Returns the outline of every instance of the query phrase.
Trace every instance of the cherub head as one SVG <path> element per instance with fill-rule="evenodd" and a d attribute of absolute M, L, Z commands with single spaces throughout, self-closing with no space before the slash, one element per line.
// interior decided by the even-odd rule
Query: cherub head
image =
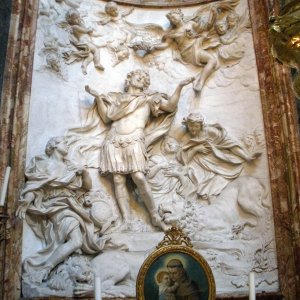
<path fill-rule="evenodd" d="M 44 44 L 45 48 L 50 49 L 57 49 L 58 47 L 58 40 L 57 38 L 52 36 L 51 37 L 47 36 L 49 37 L 45 37 L 44 42 Z"/>
<path fill-rule="evenodd" d="M 62 137 L 52 137 L 47 143 L 45 149 L 45 151 L 46 155 L 50 157 L 54 152 L 56 150 L 61 154 L 64 156 L 68 154 L 68 148 L 65 139 Z"/>
<path fill-rule="evenodd" d="M 127 77 L 125 83 L 125 89 L 124 87 L 125 92 L 128 92 L 130 86 L 131 86 L 138 89 L 142 91 L 146 90 L 148 88 L 150 84 L 150 76 L 148 72 L 144 70 L 138 69 L 139 70 L 135 70 L 127 74 Z"/>
<path fill-rule="evenodd" d="M 191 113 L 185 118 L 184 118 L 182 123 L 185 125 L 186 125 L 187 129 L 190 133 L 192 137 L 198 136 L 201 131 L 202 131 L 204 123 L 204 117 L 199 113 Z"/>
<path fill-rule="evenodd" d="M 237 24 L 239 20 L 239 15 L 234 12 L 233 12 L 229 14 L 228 14 L 226 18 L 228 27 L 228 29 L 234 28 Z"/>
<path fill-rule="evenodd" d="M 56 53 L 48 53 L 46 57 L 47 66 L 52 70 L 58 73 L 62 72 L 61 71 L 61 66 L 59 58 L 59 55 Z"/>
<path fill-rule="evenodd" d="M 119 47 L 116 52 L 117 61 L 120 62 L 128 58 L 129 56 L 129 49 L 124 45 L 123 45 Z"/>
<path fill-rule="evenodd" d="M 174 138 L 170 136 L 166 136 L 163 141 L 161 145 L 161 150 L 163 154 L 173 154 L 177 153 L 179 149 L 179 145 L 178 141 Z"/>
<path fill-rule="evenodd" d="M 65 16 L 66 20 L 69 25 L 80 25 L 82 22 L 80 15 L 78 11 L 74 9 L 69 9 L 71 10 L 68 10 Z"/>
<path fill-rule="evenodd" d="M 119 10 L 118 6 L 115 2 L 112 1 L 108 2 L 105 6 L 105 10 L 106 14 L 112 17 L 117 17 L 119 14 Z"/>
<path fill-rule="evenodd" d="M 184 18 L 184 14 L 182 13 L 181 9 L 174 9 L 170 11 L 166 16 L 170 22 L 171 26 L 175 27 L 181 24 Z"/>
<path fill-rule="evenodd" d="M 222 35 L 226 34 L 226 33 L 228 29 L 228 24 L 226 20 L 224 19 L 220 20 L 216 21 L 216 22 L 214 26 L 215 29 L 218 35 Z"/>
<path fill-rule="evenodd" d="M 156 276 L 156 280 L 158 284 L 162 284 L 166 286 L 170 286 L 172 282 L 171 281 L 169 273 L 166 271 L 160 271 Z"/>

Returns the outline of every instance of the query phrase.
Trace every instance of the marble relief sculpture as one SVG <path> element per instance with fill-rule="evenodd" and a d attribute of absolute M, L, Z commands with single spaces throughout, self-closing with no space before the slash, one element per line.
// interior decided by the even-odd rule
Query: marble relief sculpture
<path fill-rule="evenodd" d="M 154 42 L 147 50 L 148 53 L 157 50 L 163 50 L 171 47 L 173 43 L 176 45 L 174 53 L 174 59 L 184 64 L 189 64 L 194 66 L 203 67 L 202 71 L 198 73 L 194 82 L 194 91 L 200 93 L 206 81 L 220 66 L 220 64 L 230 64 L 241 59 L 244 54 L 244 44 L 240 40 L 237 44 L 238 34 L 247 27 L 247 16 L 240 17 L 234 12 L 234 8 L 239 2 L 234 0 L 215 5 L 211 7 L 208 18 L 205 22 L 202 16 L 203 11 L 200 9 L 192 16 L 186 17 L 179 8 L 171 11 L 166 15 L 171 25 L 170 29 L 164 32 L 161 30 L 162 34 L 161 43 Z"/>
<path fill-rule="evenodd" d="M 249 26 L 248 14 L 239 15 L 235 12 L 235 8 L 238 4 L 239 0 L 229 0 L 221 3 L 198 9 L 192 16 L 185 16 L 180 9 L 174 9 L 166 15 L 171 26 L 166 30 L 160 25 L 152 23 L 139 24 L 127 21 L 127 17 L 133 13 L 133 9 L 122 10 L 115 2 L 111 1 L 105 4 L 104 11 L 96 12 L 95 16 L 100 17 L 97 22 L 98 26 L 92 22 L 91 27 L 85 26 L 83 20 L 78 11 L 71 5 L 72 9 L 68 10 L 66 14 L 66 22 L 60 22 L 61 26 L 67 28 L 69 33 L 70 43 L 78 50 L 64 51 L 66 62 L 70 63 L 82 60 L 82 71 L 86 75 L 88 65 L 93 61 L 98 70 L 103 71 L 104 67 L 100 60 L 100 47 L 114 53 L 114 66 L 127 59 L 132 51 L 139 56 L 154 55 L 150 60 L 155 64 L 156 57 L 160 55 L 156 50 L 173 49 L 173 59 L 184 65 L 192 65 L 203 69 L 195 75 L 194 88 L 199 97 L 205 83 L 218 69 L 234 65 L 242 59 L 245 53 L 245 42 L 241 35 Z M 104 37 L 97 43 L 92 39 L 100 36 Z M 49 10 L 56 13 L 57 9 L 51 6 Z M 101 34 L 97 33 L 100 28 Z"/>
<path fill-rule="evenodd" d="M 241 174 L 245 162 L 250 162 L 259 157 L 261 153 L 254 153 L 250 154 L 241 144 L 228 136 L 225 129 L 220 124 L 205 124 L 203 116 L 199 113 L 191 113 L 183 120 L 191 139 L 184 145 L 180 151 L 180 159 L 185 165 L 189 165 L 196 170 L 197 186 L 197 193 L 199 197 L 208 200 L 212 197 L 219 195 L 226 185 Z"/>
<path fill-rule="evenodd" d="M 85 191 L 91 189 L 91 180 L 86 169 L 67 159 L 68 152 L 66 143 L 62 137 L 57 137 L 49 140 L 46 146 L 45 155 L 33 158 L 26 171 L 26 175 L 27 181 L 21 195 L 20 204 L 17 213 L 21 218 L 25 218 L 30 225 L 37 236 L 43 239 L 46 243 L 46 248 L 39 252 L 34 256 L 26 259 L 23 266 L 24 270 L 23 278 L 31 282 L 39 284 L 44 280 L 46 280 L 51 270 L 70 255 L 76 251 L 81 250 L 87 254 L 92 254 L 99 253 L 103 248 L 106 240 L 99 236 L 100 228 L 98 228 L 98 235 L 94 223 L 89 216 L 88 212 L 84 209 L 85 197 Z"/>
<path fill-rule="evenodd" d="M 69 37 L 70 43 L 76 47 L 77 51 L 66 52 L 65 57 L 68 64 L 69 64 L 77 60 L 83 60 L 81 67 L 84 74 L 87 74 L 87 67 L 93 60 L 95 68 L 103 72 L 104 68 L 100 60 L 100 47 L 106 46 L 106 44 L 97 45 L 92 39 L 93 37 L 97 37 L 100 35 L 94 32 L 94 28 L 86 27 L 82 20 L 78 11 L 71 9 L 66 14 L 66 20 L 70 28 L 70 32 Z"/>
<path fill-rule="evenodd" d="M 130 221 L 131 216 L 129 204 L 129 197 L 126 185 L 126 176 L 130 175 L 137 187 L 139 191 L 140 196 L 143 200 L 151 216 L 153 225 L 163 227 L 153 197 L 151 189 L 145 176 L 148 168 L 147 151 L 147 147 L 167 132 L 170 126 L 179 101 L 182 88 L 192 82 L 195 78 L 190 78 L 180 83 L 172 96 L 168 96 L 160 93 L 147 93 L 146 91 L 150 84 L 150 76 L 146 71 L 140 70 L 136 70 L 127 74 L 125 86 L 125 93 L 110 93 L 106 95 L 99 94 L 88 86 L 86 88 L 87 92 L 96 97 L 97 106 L 98 112 L 103 122 L 107 124 L 111 123 L 110 127 L 100 151 L 100 173 L 104 174 L 109 173 L 113 174 L 113 178 L 116 198 L 124 220 L 124 222 Z M 151 115 L 158 118 L 152 128 L 146 127 Z"/>
<path fill-rule="evenodd" d="M 65 3 L 66 5 L 75 9 L 79 8 L 82 1 L 80 0 L 55 0 L 56 2 L 62 4 L 60 3 Z"/>
<path fill-rule="evenodd" d="M 68 297 L 93 295 L 93 273 L 101 276 L 103 297 L 135 297 L 135 283 L 138 271 L 147 254 L 161 240 L 163 232 L 175 224 L 183 229 L 192 240 L 195 249 L 207 259 L 214 273 L 218 293 L 245 292 L 247 288 L 247 273 L 252 270 L 257 273 L 258 285 L 262 290 L 275 291 L 278 285 L 269 180 L 261 109 L 256 78 L 257 74 L 246 0 L 228 0 L 171 10 L 123 6 L 112 1 L 90 0 L 43 0 L 40 5 L 33 81 L 26 179 L 19 201 L 18 216 L 25 220 L 22 286 L 24 297 Z M 39 156 L 46 144 L 45 154 Z"/>
<path fill-rule="evenodd" d="M 119 42 L 111 43 L 107 43 L 107 49 L 111 51 L 112 52 L 113 66 L 114 67 L 125 60 L 128 59 L 130 54 L 129 49 L 125 44 L 124 42 L 120 41 Z"/>
<path fill-rule="evenodd" d="M 112 1 L 110 1 L 105 5 L 104 12 L 98 12 L 97 14 L 100 18 L 100 20 L 98 22 L 99 24 L 104 25 L 108 24 L 110 22 L 118 22 L 125 19 L 123 18 L 129 15 L 133 12 L 133 8 L 130 9 L 125 11 L 121 11 L 116 3 Z"/>
<path fill-rule="evenodd" d="M 215 69 L 217 65 L 217 59 L 202 47 L 202 41 L 205 37 L 203 33 L 204 30 L 209 30 L 213 23 L 216 12 L 214 8 L 210 17 L 208 23 L 203 25 L 203 27 L 198 23 L 192 20 L 188 21 L 184 21 L 184 16 L 180 9 L 179 9 L 168 12 L 167 17 L 171 25 L 171 30 L 164 35 L 162 39 L 164 42 L 159 45 L 155 45 L 153 50 L 162 50 L 170 47 L 170 42 L 175 41 L 179 55 L 178 59 L 181 59 L 183 63 L 188 63 L 196 66 L 200 65 L 200 66 L 204 65 L 202 72 L 198 74 L 194 84 L 195 91 L 200 92 L 206 80 L 212 73 Z"/>
<path fill-rule="evenodd" d="M 147 178 L 152 190 L 154 200 L 159 206 L 166 201 L 166 198 L 170 198 L 174 203 L 181 199 L 185 201 L 188 199 L 195 198 L 196 194 L 196 182 L 193 180 L 195 176 L 189 176 L 192 172 L 188 167 L 179 162 L 177 155 L 181 148 L 181 146 L 175 138 L 168 136 L 166 136 L 161 144 L 161 154 L 156 154 L 149 157 L 149 171 L 147 175 Z"/>

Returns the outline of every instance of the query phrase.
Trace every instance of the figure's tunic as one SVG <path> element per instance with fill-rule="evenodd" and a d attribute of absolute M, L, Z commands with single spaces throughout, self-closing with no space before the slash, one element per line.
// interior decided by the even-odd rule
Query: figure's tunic
<path fill-rule="evenodd" d="M 119 134 L 113 126 L 109 131 L 104 141 L 100 150 L 100 174 L 113 173 L 127 174 L 139 171 L 145 173 L 148 171 L 148 161 L 146 145 L 145 128 L 138 128 L 128 134 Z M 107 117 L 113 121 L 117 121 L 130 114 L 143 105 L 148 105 L 154 115 L 158 114 L 154 112 L 152 103 L 157 102 L 167 97 L 163 94 L 156 93 L 152 94 L 138 93 L 140 94 L 118 93 L 110 93 L 105 96 L 101 96 L 108 106 Z M 159 133 L 159 127 L 157 131 L 156 138 L 166 131 L 169 126 L 165 126 L 166 129 Z"/>
<path fill-rule="evenodd" d="M 159 117 L 154 117 L 150 116 L 145 128 L 142 128 L 127 135 L 117 135 L 113 128 L 108 128 L 99 115 L 96 102 L 95 102 L 90 111 L 84 127 L 75 128 L 68 130 L 67 135 L 71 146 L 69 157 L 83 165 L 93 168 L 99 168 L 101 174 L 114 173 L 118 173 L 122 170 L 133 170 L 123 173 L 131 173 L 138 169 L 137 164 L 133 163 L 137 158 L 143 163 L 139 163 L 139 169 L 143 172 L 147 170 L 147 152 L 153 143 L 160 139 L 164 135 L 168 132 L 173 121 L 176 111 L 171 113 L 167 113 L 160 111 L 155 113 Z M 150 103 L 156 102 L 160 99 L 168 100 L 168 95 L 161 93 L 142 93 L 138 94 L 120 93 L 109 93 L 106 95 L 100 95 L 101 99 L 107 107 L 107 117 L 114 121 L 119 120 L 131 113 L 143 105 L 149 105 L 152 112 L 155 111 Z M 131 153 L 133 162 L 123 168 L 124 160 L 123 156 L 124 152 Z M 123 161 L 115 166 L 115 162 L 111 162 L 110 155 L 111 151 L 115 151 L 115 155 Z M 110 165 L 114 163 L 114 168 Z"/>
<path fill-rule="evenodd" d="M 146 173 L 148 169 L 147 160 L 147 156 L 145 144 L 145 137 L 142 129 L 137 129 L 133 132 L 126 135 L 118 134 L 113 127 L 109 132 L 100 151 L 100 173 L 120 173 L 126 174 L 135 172 L 140 171 Z"/>

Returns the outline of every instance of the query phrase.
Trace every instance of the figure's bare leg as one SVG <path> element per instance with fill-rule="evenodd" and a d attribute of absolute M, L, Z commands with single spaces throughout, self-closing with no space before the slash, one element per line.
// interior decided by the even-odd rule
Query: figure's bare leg
<path fill-rule="evenodd" d="M 53 268 L 63 261 L 70 255 L 75 251 L 81 248 L 83 242 L 82 238 L 82 234 L 78 223 L 78 227 L 68 234 L 68 240 L 64 243 L 58 246 L 52 254 L 47 260 L 44 266 L 43 270 L 39 271 L 41 272 L 42 281 L 46 279 Z"/>
<path fill-rule="evenodd" d="M 142 199 L 143 199 L 148 210 L 151 212 L 156 209 L 156 207 L 153 198 L 151 189 L 146 179 L 144 174 L 141 172 L 136 172 L 131 174 L 134 182 L 137 186 Z"/>
<path fill-rule="evenodd" d="M 93 61 L 93 54 L 91 53 L 90 52 L 89 56 L 84 59 L 81 66 L 82 71 L 85 76 L 87 73 L 87 68 L 89 64 Z"/>
<path fill-rule="evenodd" d="M 138 189 L 141 197 L 143 200 L 150 214 L 152 220 L 152 224 L 155 226 L 161 227 L 164 231 L 168 227 L 162 222 L 161 218 L 158 213 L 158 209 L 155 204 L 153 197 L 151 188 L 146 179 L 145 175 L 141 172 L 136 172 L 131 174 L 132 178 Z"/>
<path fill-rule="evenodd" d="M 217 64 L 217 59 L 207 52 L 201 51 L 201 53 L 199 53 L 200 57 L 200 61 L 205 64 L 205 66 L 200 74 L 197 76 L 195 81 L 194 82 L 194 90 L 197 92 L 201 92 L 202 89 L 206 81 L 211 74 L 215 71 Z"/>
<path fill-rule="evenodd" d="M 104 71 L 104 68 L 102 64 L 101 65 L 100 56 L 100 49 L 98 49 L 95 47 L 96 48 L 92 50 L 93 54 L 93 59 L 95 67 L 96 68 L 99 70 Z"/>
<path fill-rule="evenodd" d="M 126 175 L 118 174 L 113 174 L 113 178 L 116 198 L 123 217 L 124 221 L 132 219 L 131 218 L 131 216 L 129 202 L 129 196 L 128 191 L 126 185 Z"/>

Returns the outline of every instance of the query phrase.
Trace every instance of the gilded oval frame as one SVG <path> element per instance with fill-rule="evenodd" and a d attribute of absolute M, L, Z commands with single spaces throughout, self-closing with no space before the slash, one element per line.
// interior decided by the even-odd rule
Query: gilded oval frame
<path fill-rule="evenodd" d="M 199 267 L 205 275 L 207 282 L 208 295 L 206 299 L 209 300 L 214 300 L 216 296 L 216 287 L 214 277 L 211 269 L 204 257 L 194 250 L 192 248 L 180 245 L 168 245 L 160 248 L 152 252 L 146 259 L 142 265 L 137 276 L 136 289 L 137 300 L 146 300 L 145 295 L 145 281 L 149 271 L 150 271 L 152 266 L 157 262 L 159 258 L 165 257 L 166 261 L 169 254 L 170 257 L 179 256 L 188 257 L 192 260 L 197 262 Z"/>

